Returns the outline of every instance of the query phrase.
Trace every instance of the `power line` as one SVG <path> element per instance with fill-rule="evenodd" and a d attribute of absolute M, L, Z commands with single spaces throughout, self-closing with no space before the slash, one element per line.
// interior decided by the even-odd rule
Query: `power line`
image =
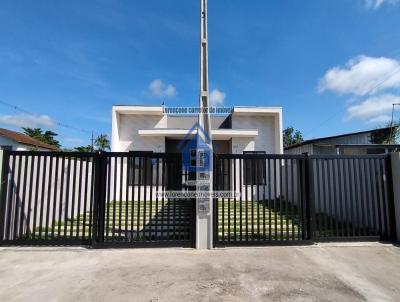
<path fill-rule="evenodd" d="M 59 126 L 65 128 L 81 132 L 86 133 L 93 133 L 94 131 L 69 125 L 65 123 L 54 120 L 54 123 Z M 38 116 L 38 114 L 33 113 L 20 107 L 6 102 L 2 100 L 0 100 L 0 103 L 15 110 L 25 114 L 34 115 Z"/>

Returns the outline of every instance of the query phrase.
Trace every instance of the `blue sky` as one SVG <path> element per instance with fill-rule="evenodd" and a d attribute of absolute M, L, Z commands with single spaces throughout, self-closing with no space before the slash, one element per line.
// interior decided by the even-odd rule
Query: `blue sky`
<path fill-rule="evenodd" d="M 0 100 L 24 109 L 26 114 L 0 104 L 0 126 L 18 130 L 20 126 L 38 126 L 58 132 L 63 145 L 69 147 L 89 144 L 90 133 L 62 127 L 59 123 L 107 134 L 111 132 L 111 105 L 116 104 L 161 104 L 164 99 L 167 106 L 197 106 L 199 90 L 199 0 L 95 1 L 31 1 L 1 0 L 0 5 Z M 309 138 L 378 127 L 387 124 L 393 102 L 400 102 L 400 0 L 252 0 L 209 0 L 209 38 L 210 84 L 214 103 L 223 106 L 241 105 L 282 106 L 284 110 L 284 126 L 294 126 Z M 395 114 L 400 119 L 400 111 Z"/>

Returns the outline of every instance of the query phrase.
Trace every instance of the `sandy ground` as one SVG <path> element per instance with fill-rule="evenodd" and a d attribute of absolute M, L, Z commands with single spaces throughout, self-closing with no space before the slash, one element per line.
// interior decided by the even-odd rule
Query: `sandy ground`
<path fill-rule="evenodd" d="M 0 248 L 0 301 L 197 301 L 392 301 L 400 301 L 400 248 L 395 246 L 374 244 L 348 244 L 336 245 L 328 244 L 300 247 L 235 248 L 200 251 L 189 249 L 116 249 L 98 250 L 79 248 Z"/>

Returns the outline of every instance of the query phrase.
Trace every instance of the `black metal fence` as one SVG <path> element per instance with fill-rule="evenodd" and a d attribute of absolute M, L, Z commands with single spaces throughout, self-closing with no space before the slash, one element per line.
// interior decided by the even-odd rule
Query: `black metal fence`
<path fill-rule="evenodd" d="M 328 239 L 332 240 L 343 238 L 370 237 L 374 239 L 388 240 L 395 237 L 395 224 L 394 217 L 392 180 L 390 162 L 390 155 L 369 155 L 367 156 L 312 156 L 310 162 L 312 175 L 311 180 L 312 184 L 311 195 L 315 220 L 314 227 L 316 240 Z"/>
<path fill-rule="evenodd" d="M 128 153 L 106 153 L 100 160 L 100 175 L 106 175 L 103 179 L 104 183 L 100 184 L 100 194 L 99 198 L 102 202 L 98 204 L 98 216 L 94 220 L 99 222 L 98 229 L 99 237 L 96 243 L 100 245 L 131 245 L 136 246 L 157 245 L 184 246 L 191 247 L 194 243 L 195 206 L 193 200 L 179 199 L 168 199 L 156 193 L 168 190 L 182 190 L 182 182 L 183 178 L 181 158 L 180 154 L 174 154 L 142 152 L 132 152 Z"/>
<path fill-rule="evenodd" d="M 159 197 L 157 192 L 168 190 L 181 190 L 183 178 L 180 155 L 143 152 L 117 153 L 30 152 L 4 151 L 2 190 L 0 208 L 0 241 L 4 244 L 85 245 L 124 245 L 143 246 L 147 245 L 194 246 L 194 200 L 176 200 Z"/>
<path fill-rule="evenodd" d="M 254 154 L 226 154 L 215 157 L 214 182 L 214 188 L 221 190 L 231 190 L 238 193 L 236 198 L 228 199 L 220 198 L 214 200 L 214 241 L 216 245 L 242 244 L 255 243 L 299 242 L 308 239 L 307 228 L 307 218 L 306 179 L 306 162 L 304 156 L 298 156 Z"/>
<path fill-rule="evenodd" d="M 395 238 L 394 206 L 392 192 L 390 155 L 349 156 L 268 155 L 264 154 L 230 154 L 217 156 L 214 161 L 214 188 L 221 190 L 229 190 L 239 193 L 237 198 L 214 200 L 214 241 L 216 246 L 250 244 L 277 243 L 298 243 L 302 241 L 373 239 L 374 240 L 391 240 Z"/>
<path fill-rule="evenodd" d="M 82 245 L 103 246 L 195 246 L 195 200 L 174 199 L 156 194 L 165 191 L 195 190 L 195 186 L 186 186 L 186 182 L 195 179 L 195 174 L 182 170 L 181 154 L 141 152 L 114 153 L 37 152 L 4 151 L 2 170 L 0 206 L 0 244 Z M 390 155 L 346 156 L 269 155 L 263 154 L 227 154 L 216 156 L 214 162 L 214 190 L 237 192 L 237 196 L 214 199 L 214 242 L 216 246 L 229 245 L 274 243 L 293 244 L 305 241 L 356 239 L 354 238 L 391 240 L 396 237 Z"/>
<path fill-rule="evenodd" d="M 0 239 L 3 243 L 12 242 L 20 244 L 90 244 L 92 236 L 94 173 L 94 154 L 46 152 L 24 152 L 4 151 L 2 182 L 2 192 L 0 208 Z"/>

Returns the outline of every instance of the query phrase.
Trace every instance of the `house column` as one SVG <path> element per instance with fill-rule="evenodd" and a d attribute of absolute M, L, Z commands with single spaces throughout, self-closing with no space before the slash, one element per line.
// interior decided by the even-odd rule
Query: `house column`
<path fill-rule="evenodd" d="M 392 177 L 394 206 L 395 212 L 396 234 L 397 232 L 397 241 L 400 241 L 400 184 L 400 153 L 396 152 L 391 154 L 391 159 Z"/>

